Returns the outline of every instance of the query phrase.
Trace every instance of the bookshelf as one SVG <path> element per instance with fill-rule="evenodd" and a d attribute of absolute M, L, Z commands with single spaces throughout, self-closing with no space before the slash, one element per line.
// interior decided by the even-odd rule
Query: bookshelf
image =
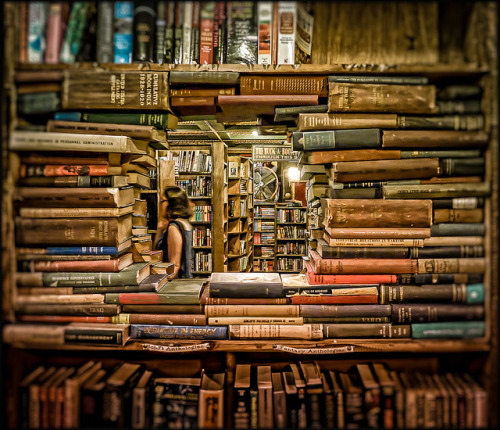
<path fill-rule="evenodd" d="M 288 273 L 299 273 L 303 268 L 303 257 L 307 252 L 307 238 L 306 234 L 307 218 L 307 206 L 294 206 L 287 204 L 281 204 L 277 203 L 276 208 L 276 267 L 279 272 Z"/>
<path fill-rule="evenodd" d="M 7 136 L 19 123 L 16 113 L 16 87 L 14 81 L 15 69 L 40 73 L 70 69 L 93 70 L 141 70 L 145 67 L 155 71 L 235 71 L 242 74 L 323 75 L 334 74 L 371 75 L 425 75 L 432 79 L 449 79 L 455 83 L 465 79 L 480 82 L 484 89 L 483 98 L 486 126 L 490 133 L 490 144 L 486 153 L 487 165 L 486 177 L 494 190 L 485 205 L 485 224 L 487 228 L 485 248 L 487 263 L 485 282 L 487 294 L 486 303 L 487 332 L 485 338 L 460 340 L 347 339 L 320 341 L 194 341 L 168 340 L 144 342 L 134 341 L 122 347 L 45 345 L 36 347 L 20 344 L 5 346 L 8 356 L 3 371 L 8 381 L 8 410 L 16 410 L 14 387 L 26 372 L 39 362 L 63 364 L 81 362 L 88 357 L 112 356 L 109 366 L 123 359 L 142 361 L 163 369 L 176 369 L 171 375 L 188 374 L 193 377 L 201 368 L 228 366 L 228 381 L 234 380 L 234 363 L 247 361 L 271 363 L 276 370 L 281 362 L 296 361 L 304 348 L 311 348 L 310 359 L 318 359 L 322 365 L 344 369 L 360 361 L 383 361 L 397 368 L 414 365 L 439 369 L 470 370 L 479 376 L 489 395 L 489 426 L 498 427 L 498 268 L 498 176 L 498 133 L 495 114 L 498 110 L 497 90 L 498 72 L 496 45 L 492 37 L 495 19 L 488 18 L 490 11 L 499 12 L 492 3 L 474 4 L 468 12 L 465 7 L 459 7 L 458 12 L 441 14 L 437 22 L 437 10 L 447 12 L 448 6 L 432 2 L 415 7 L 419 10 L 404 12 L 406 19 L 397 18 L 400 23 L 416 22 L 417 14 L 426 29 L 408 38 L 409 47 L 400 43 L 387 43 L 389 39 L 373 38 L 373 43 L 362 53 L 365 43 L 347 44 L 357 36 L 362 37 L 362 29 L 376 29 L 384 21 L 374 22 L 373 16 L 385 16 L 382 10 L 379 15 L 370 14 L 380 6 L 375 6 L 362 16 L 362 21 L 354 24 L 347 19 L 333 26 L 331 20 L 361 15 L 354 13 L 361 5 L 336 5 L 324 13 L 318 13 L 314 40 L 319 42 L 314 54 L 314 61 L 331 62 L 337 59 L 335 64 L 271 65 L 249 65 L 97 64 L 93 62 L 81 62 L 77 64 L 16 64 L 7 61 L 2 104 L 10 109 L 4 111 L 3 144 L 4 153 L 3 162 L 2 231 L 3 322 L 15 321 L 14 302 L 16 294 L 13 212 L 12 201 L 20 162 L 18 155 L 6 151 Z M 214 171 L 212 181 L 217 190 L 213 210 L 213 234 L 222 240 L 212 244 L 213 270 L 228 271 L 231 260 L 229 250 L 230 232 L 228 218 L 230 177 L 223 177 L 227 167 L 227 144 L 217 141 L 210 144 L 214 159 L 223 169 Z M 18 29 L 8 24 L 5 29 L 5 57 L 15 58 L 14 49 Z M 174 353 L 176 347 L 187 347 L 208 343 L 210 353 L 188 352 Z M 254 244 L 254 263 L 260 259 L 275 262 L 277 241 L 272 246 L 272 258 L 259 256 L 260 244 Z M 352 345 L 350 359 L 340 360 L 332 348 Z M 161 346 L 172 353 L 165 357 L 145 350 L 145 343 Z M 389 31 L 376 33 L 400 42 L 401 27 L 393 28 Z M 15 22 L 15 12 L 6 10 L 5 22 Z M 462 30 L 457 23 L 465 16 L 470 17 Z M 297 349 L 286 351 L 277 349 L 275 344 Z M 327 2 L 319 6 L 321 11 L 328 9 Z M 440 33 L 440 44 L 432 43 Z M 422 8 L 433 13 L 425 16 Z M 12 416 L 6 418 L 14 427 Z M 332 47 L 341 40 L 341 46 Z M 191 364 L 198 359 L 198 366 Z"/>
<path fill-rule="evenodd" d="M 253 238 L 255 251 L 254 256 L 254 260 L 253 271 L 272 272 L 276 270 L 275 266 L 276 244 L 276 204 L 274 203 L 260 201 L 254 200 L 254 215 Z"/>

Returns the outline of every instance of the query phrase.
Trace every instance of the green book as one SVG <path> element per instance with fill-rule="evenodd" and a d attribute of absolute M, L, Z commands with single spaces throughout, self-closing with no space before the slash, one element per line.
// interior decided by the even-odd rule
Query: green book
<path fill-rule="evenodd" d="M 485 321 L 456 321 L 454 322 L 415 323 L 411 325 L 411 337 L 417 339 L 442 338 L 468 338 L 485 337 Z"/>
<path fill-rule="evenodd" d="M 431 226 L 431 237 L 452 236 L 484 236 L 486 229 L 484 223 L 439 223 Z"/>
<path fill-rule="evenodd" d="M 191 84 L 208 85 L 235 85 L 239 84 L 239 72 L 211 72 L 202 71 L 198 72 L 182 71 L 171 71 L 169 74 L 169 83 L 172 85 Z"/>
<path fill-rule="evenodd" d="M 327 150 L 348 149 L 381 148 L 381 130 L 376 128 L 371 129 L 361 129 L 333 130 L 309 132 L 293 132 L 293 150 L 298 151 L 318 151 Z"/>
<path fill-rule="evenodd" d="M 487 182 L 479 183 L 467 183 L 445 184 L 433 184 L 411 185 L 382 185 L 383 198 L 392 199 L 400 199 L 431 198 L 429 199 L 444 198 L 471 197 L 485 197 L 490 195 L 490 184 Z"/>
<path fill-rule="evenodd" d="M 120 286 L 139 285 L 150 273 L 150 265 L 148 261 L 144 263 L 135 263 L 118 272 L 18 272 L 16 275 L 16 282 L 19 287 L 67 287 Z"/>
<path fill-rule="evenodd" d="M 175 129 L 179 118 L 174 115 L 165 112 L 159 113 L 154 112 L 148 113 L 123 113 L 101 112 L 90 112 L 81 114 L 81 120 L 85 122 L 100 123 L 122 124 L 143 125 L 152 126 L 162 130 Z"/>

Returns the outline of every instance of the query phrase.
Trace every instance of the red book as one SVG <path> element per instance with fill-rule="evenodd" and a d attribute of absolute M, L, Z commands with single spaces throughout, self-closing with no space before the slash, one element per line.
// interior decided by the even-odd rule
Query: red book
<path fill-rule="evenodd" d="M 74 260 L 34 261 L 26 261 L 23 267 L 24 271 L 35 272 L 117 272 L 129 266 L 133 263 L 132 253 L 127 253 L 116 258 L 104 260 Z"/>
<path fill-rule="evenodd" d="M 59 62 L 60 51 L 64 33 L 63 8 L 63 2 L 51 2 L 49 6 L 49 16 L 47 24 L 47 30 L 46 41 L 47 45 L 45 55 L 45 63 L 52 64 L 60 63 Z"/>
<path fill-rule="evenodd" d="M 367 295 L 339 295 L 341 296 L 333 295 L 304 295 L 291 296 L 291 304 L 361 304 L 378 304 L 378 295 L 369 294 Z"/>
<path fill-rule="evenodd" d="M 397 283 L 397 275 L 393 274 L 364 274 L 360 275 L 356 274 L 344 275 L 323 275 L 314 273 L 313 269 L 310 263 L 306 261 L 306 277 L 309 283 L 313 285 L 334 284 L 379 284 L 377 283 L 392 284 Z"/>
<path fill-rule="evenodd" d="M 122 166 L 92 165 L 21 165 L 20 177 L 47 176 L 45 177 L 54 176 L 94 176 L 117 175 L 122 174 L 123 170 Z"/>
<path fill-rule="evenodd" d="M 214 32 L 214 2 L 203 2 L 201 7 L 200 16 L 200 64 L 212 64 L 213 60 Z"/>
<path fill-rule="evenodd" d="M 374 258 L 352 259 L 322 259 L 316 251 L 311 250 L 309 254 L 311 265 L 315 274 L 390 274 L 417 273 L 418 264 L 416 259 L 392 259 Z"/>

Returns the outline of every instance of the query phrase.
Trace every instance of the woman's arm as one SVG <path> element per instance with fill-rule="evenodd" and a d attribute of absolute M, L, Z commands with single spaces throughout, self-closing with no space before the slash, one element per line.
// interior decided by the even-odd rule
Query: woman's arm
<path fill-rule="evenodd" d="M 180 269 L 181 264 L 182 252 L 183 238 L 180 230 L 178 226 L 174 225 L 169 225 L 168 230 L 167 245 L 168 243 L 168 262 L 174 262 L 174 269 L 173 278 L 177 278 L 178 273 Z"/>

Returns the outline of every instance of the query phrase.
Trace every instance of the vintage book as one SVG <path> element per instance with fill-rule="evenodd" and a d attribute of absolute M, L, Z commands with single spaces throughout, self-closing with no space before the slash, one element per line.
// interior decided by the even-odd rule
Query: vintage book
<path fill-rule="evenodd" d="M 133 3 L 127 2 L 115 2 L 114 6 L 113 33 L 113 63 L 123 63 L 127 64 L 132 62 L 133 36 Z"/>
<path fill-rule="evenodd" d="M 45 207 L 52 208 L 74 208 L 78 207 L 87 208 L 119 208 L 133 204 L 135 200 L 133 188 L 129 187 L 125 188 L 83 188 L 70 190 L 63 188 L 41 187 L 17 187 L 15 196 L 17 201 L 22 202 L 22 207 L 30 207 L 41 208 Z M 123 219 L 128 219 L 128 216 Z"/>
<path fill-rule="evenodd" d="M 84 30 L 87 26 L 90 17 L 91 5 L 85 2 L 78 2 L 73 4 L 72 4 L 67 27 L 60 51 L 59 62 L 73 64 L 76 60 L 80 60 L 80 52 L 85 50 L 84 42 L 89 33 L 85 34 Z"/>
<path fill-rule="evenodd" d="M 481 95 L 482 91 L 481 87 L 479 85 L 465 84 L 452 84 L 440 88 L 437 95 L 438 99 L 445 100 L 468 99 L 477 97 Z"/>
<path fill-rule="evenodd" d="M 360 239 L 365 240 L 376 239 L 377 242 L 372 242 L 375 247 L 375 243 L 377 243 L 381 246 L 384 239 L 424 239 L 431 236 L 431 228 L 333 228 L 325 226 L 324 229 L 326 233 L 332 239 Z M 393 241 L 393 244 L 398 243 Z"/>
<path fill-rule="evenodd" d="M 340 323 L 336 324 L 323 324 L 324 336 L 325 339 L 345 338 L 361 338 L 365 337 L 372 338 L 410 338 L 410 324 L 402 325 L 393 325 L 390 323 L 367 323 L 351 324 L 347 323 L 343 324 Z"/>
<path fill-rule="evenodd" d="M 85 151 L 102 153 L 105 147 L 106 152 L 125 153 L 135 153 L 140 154 L 145 152 L 144 143 L 126 136 L 101 135 L 87 134 L 79 134 L 55 132 L 36 132 L 30 131 L 16 130 L 11 133 L 9 141 L 9 149 L 16 151 L 38 151 L 42 150 L 61 151 Z"/>
<path fill-rule="evenodd" d="M 383 198 L 388 199 L 421 198 L 438 199 L 442 198 L 446 199 L 464 197 L 486 197 L 490 195 L 490 184 L 486 182 L 479 183 L 440 184 L 406 185 L 382 185 Z"/>
<path fill-rule="evenodd" d="M 17 185 L 24 187 L 59 187 L 72 188 L 76 187 L 80 188 L 101 187 L 121 188 L 129 186 L 127 176 L 123 175 L 115 175 L 111 176 L 106 175 L 102 176 L 57 176 L 53 177 L 43 176 L 45 177 L 40 176 L 20 178 Z"/>
<path fill-rule="evenodd" d="M 424 247 L 424 239 L 402 238 L 392 237 L 394 238 L 367 238 L 362 235 L 362 231 L 360 231 L 361 235 L 356 233 L 357 237 L 351 238 L 347 237 L 337 237 L 339 238 L 332 237 L 327 233 L 323 231 L 323 239 L 327 244 L 328 246 L 355 247 Z M 336 233 L 340 235 L 341 231 L 335 230 Z M 344 236 L 350 232 L 348 231 L 343 233 Z M 430 236 L 430 230 L 427 235 Z M 396 233 L 394 230 L 393 235 Z"/>
<path fill-rule="evenodd" d="M 224 63 L 235 64 L 258 64 L 258 28 L 257 5 L 250 2 L 237 2 L 226 5 L 226 50 Z"/>
<path fill-rule="evenodd" d="M 485 310 L 483 305 L 441 304 L 397 304 L 395 303 L 391 305 L 392 323 L 404 323 L 436 322 L 451 321 L 476 320 L 480 320 L 484 319 L 484 314 Z"/>
<path fill-rule="evenodd" d="M 308 304 L 313 305 L 349 304 L 358 304 L 362 303 L 367 304 L 375 304 L 379 302 L 378 291 L 376 287 L 351 287 L 347 288 L 340 288 L 332 289 L 329 294 L 309 294 L 305 293 L 293 295 L 291 297 L 291 304 L 304 305 Z"/>
<path fill-rule="evenodd" d="M 486 272 L 486 260 L 483 258 L 418 258 L 418 273 L 476 273 L 480 274 Z"/>
<path fill-rule="evenodd" d="M 384 363 L 371 363 L 371 368 L 380 387 L 380 413 L 378 426 L 389 429 L 395 427 L 396 421 L 395 417 L 396 413 L 395 396 L 395 381 L 390 377 L 389 371 Z"/>
<path fill-rule="evenodd" d="M 485 161 L 484 157 L 475 157 L 473 158 L 446 158 L 440 159 L 440 174 L 445 177 L 452 176 L 480 176 L 484 175 L 485 169 Z"/>
<path fill-rule="evenodd" d="M 233 406 L 232 415 L 234 428 L 250 428 L 251 402 L 250 393 L 252 366 L 249 364 L 240 364 L 236 364 L 233 389 Z"/>
<path fill-rule="evenodd" d="M 272 387 L 273 407 L 274 421 L 274 425 L 279 429 L 287 428 L 287 411 L 286 394 L 283 383 L 282 378 L 282 372 L 271 372 Z"/>
<path fill-rule="evenodd" d="M 354 367 L 364 391 L 363 395 L 365 411 L 365 423 L 368 428 L 379 428 L 381 412 L 381 392 L 380 385 L 376 379 L 374 374 L 368 364 L 357 363 Z"/>
<path fill-rule="evenodd" d="M 282 372 L 283 384 L 286 399 L 287 415 L 287 423 L 289 428 L 299 428 L 299 408 L 302 403 L 304 406 L 301 415 L 301 428 L 305 428 L 307 425 L 305 413 L 305 404 L 304 400 L 305 394 L 302 389 L 300 401 L 297 387 L 292 370 L 286 370 Z"/>
<path fill-rule="evenodd" d="M 400 85 L 427 85 L 429 81 L 427 77 L 421 76 L 392 76 L 370 75 L 362 76 L 364 75 L 328 75 L 328 83 L 342 83 L 363 84 Z"/>
<path fill-rule="evenodd" d="M 200 302 L 201 304 L 212 305 L 285 305 L 290 304 L 290 299 L 285 297 L 279 298 L 236 298 L 214 297 L 206 297 L 203 293 Z"/>
<path fill-rule="evenodd" d="M 438 274 L 411 274 L 413 275 L 403 274 L 397 275 L 399 284 L 418 284 L 416 285 L 427 284 L 475 284 L 483 282 L 483 274 L 452 274 L 440 273 Z"/>
<path fill-rule="evenodd" d="M 17 295 L 15 302 L 15 306 L 21 307 L 25 305 L 34 305 L 61 304 L 65 303 L 72 304 L 102 304 L 104 299 L 103 294 L 81 294 L 77 295 L 55 294 L 46 293 L 35 296 L 33 295 Z"/>
<path fill-rule="evenodd" d="M 46 315 L 79 316 L 115 316 L 120 312 L 120 308 L 116 305 L 110 304 L 70 304 L 66 303 L 62 304 L 40 304 L 37 303 L 33 304 L 16 305 L 16 312 L 25 315 Z"/>
<path fill-rule="evenodd" d="M 297 391 L 295 408 L 297 413 L 297 428 L 308 428 L 308 424 L 310 417 L 308 414 L 308 406 L 306 390 L 307 387 L 306 382 L 299 368 L 298 364 L 292 362 L 287 366 L 290 370 L 292 375 L 292 380 L 294 381 Z"/>
<path fill-rule="evenodd" d="M 229 325 L 229 340 L 273 339 L 293 339 L 316 340 L 322 340 L 323 336 L 322 325 L 320 324 L 288 325 L 282 325 L 268 324 L 260 325 L 257 324 L 253 325 Z"/>
<path fill-rule="evenodd" d="M 133 213 L 133 205 L 126 206 L 117 208 L 70 208 L 72 207 L 64 208 L 20 208 L 19 215 L 24 218 L 70 218 L 74 217 L 83 218 L 93 218 L 116 217 L 120 217 Z"/>
<path fill-rule="evenodd" d="M 66 259 L 70 260 L 73 259 L 99 259 L 110 258 L 118 255 L 130 248 L 131 244 L 131 238 L 121 243 L 119 247 L 89 247 L 85 246 L 65 247 L 48 247 L 44 248 L 18 247 L 16 249 L 17 258 L 20 259 L 57 260 L 61 256 L 61 260 Z"/>
<path fill-rule="evenodd" d="M 413 253 L 409 252 L 414 248 L 405 247 L 354 247 L 338 246 L 332 247 L 327 245 L 326 241 L 318 238 L 316 250 L 322 258 L 418 258 L 413 256 Z M 381 280 L 375 282 L 387 283 L 391 283 L 389 274 L 387 277 L 389 281 Z M 309 272 L 308 277 L 315 279 L 314 278 L 314 273 Z M 417 250 L 420 248 L 415 248 Z"/>
<path fill-rule="evenodd" d="M 168 72 L 139 71 L 123 71 L 119 72 L 103 71 L 98 73 L 75 70 L 65 70 L 62 94 L 62 108 L 67 109 L 129 109 L 170 110 L 168 95 Z"/>
<path fill-rule="evenodd" d="M 109 272 L 118 271 L 132 264 L 132 253 L 126 253 L 116 257 L 108 256 L 99 259 L 98 256 L 85 256 L 72 258 L 72 256 L 59 256 L 62 258 L 35 258 L 27 258 L 21 255 L 18 259 L 18 271 L 27 272 L 58 271 L 86 271 Z M 47 257 L 42 254 L 40 257 Z"/>
<path fill-rule="evenodd" d="M 17 314 L 16 318 L 18 321 L 30 323 L 69 323 L 73 322 L 90 323 L 108 323 L 113 322 L 111 316 L 81 316 L 59 315 L 27 315 Z"/>
<path fill-rule="evenodd" d="M 431 236 L 435 237 L 450 236 L 484 236 L 486 232 L 486 227 L 484 223 L 477 223 L 464 222 L 460 223 L 442 223 L 434 224 L 431 228 Z"/>
<path fill-rule="evenodd" d="M 216 97 L 220 95 L 236 95 L 235 87 L 224 87 L 216 88 L 207 87 L 203 88 L 171 88 L 170 93 L 171 97 Z"/>
<path fill-rule="evenodd" d="M 28 428 L 41 428 L 41 404 L 40 393 L 42 385 L 48 380 L 56 373 L 57 369 L 55 366 L 51 366 L 42 373 L 39 378 L 35 379 L 29 386 L 29 393 L 28 408 L 27 412 L 29 417 L 28 420 Z"/>
<path fill-rule="evenodd" d="M 489 142 L 489 135 L 483 131 L 464 131 L 442 130 L 384 130 L 382 134 L 382 148 L 421 148 L 444 149 L 451 148 L 455 149 L 462 148 L 483 148 L 487 146 Z"/>
<path fill-rule="evenodd" d="M 103 426 L 103 393 L 106 386 L 106 380 L 110 373 L 104 369 L 100 369 L 96 372 L 81 385 L 80 392 L 81 403 L 80 414 L 80 423 L 82 427 L 90 427 Z"/>
<path fill-rule="evenodd" d="M 204 279 L 173 279 L 166 283 L 159 289 L 157 293 L 108 293 L 105 297 L 105 303 L 124 304 L 148 304 L 193 305 L 200 304 L 200 296 L 205 283 Z"/>
<path fill-rule="evenodd" d="M 199 393 L 198 416 L 198 428 L 204 429 L 217 428 L 222 428 L 224 425 L 224 396 L 226 375 L 225 372 L 211 372 L 202 370 L 201 383 Z"/>
<path fill-rule="evenodd" d="M 348 426 L 355 428 L 363 428 L 365 424 L 363 419 L 365 418 L 363 404 L 363 389 L 359 380 L 359 377 L 353 372 L 348 373 L 340 372 L 336 372 L 339 380 L 339 385 L 343 393 L 344 417 L 345 428 Z"/>
<path fill-rule="evenodd" d="M 273 298 L 282 297 L 282 283 L 279 274 L 261 273 L 212 273 L 210 279 L 210 297 L 217 297 L 254 298 Z"/>
<path fill-rule="evenodd" d="M 207 304 L 205 307 L 205 315 L 208 317 L 299 317 L 299 309 L 297 306 L 289 305 L 281 305 L 277 306 L 273 305 L 213 305 Z"/>
<path fill-rule="evenodd" d="M 94 218 L 90 219 L 80 218 L 72 218 L 69 224 L 67 219 L 50 218 L 42 219 L 32 219 L 17 217 L 15 221 L 16 225 L 16 243 L 24 245 L 54 245 L 58 246 L 63 245 L 71 246 L 88 245 L 119 247 L 120 243 L 128 239 L 131 235 L 131 215 L 119 218 Z"/>
<path fill-rule="evenodd" d="M 31 371 L 21 379 L 18 385 L 18 424 L 19 428 L 26 428 L 30 427 L 29 420 L 32 419 L 29 412 L 30 392 L 31 386 L 34 386 L 35 382 L 41 379 L 47 370 L 43 365 L 38 365 L 35 369 Z"/>
<path fill-rule="evenodd" d="M 336 427 L 336 403 L 334 395 L 333 385 L 328 375 L 328 371 L 322 370 L 321 375 L 322 387 L 324 395 L 324 401 L 323 405 L 324 409 L 323 415 L 324 425 L 328 428 L 332 428 Z"/>
<path fill-rule="evenodd" d="M 39 152 L 31 151 L 29 152 L 25 152 L 21 154 L 21 164 L 75 164 L 75 160 L 79 164 L 108 165 L 117 165 L 121 164 L 121 153 L 107 153 L 71 152 L 59 152 L 55 153 L 51 152 Z"/>
<path fill-rule="evenodd" d="M 381 113 L 379 112 L 418 114 L 425 114 L 434 113 L 436 106 L 436 87 L 433 85 L 411 85 L 389 84 L 347 83 L 330 82 L 328 96 L 329 112 L 368 112 Z"/>
<path fill-rule="evenodd" d="M 487 391 L 478 384 L 472 377 L 469 373 L 464 373 L 460 375 L 464 382 L 466 384 L 472 389 L 474 397 L 474 415 L 473 413 L 474 424 L 470 427 L 483 428 L 487 428 L 487 405 L 488 395 Z"/>
<path fill-rule="evenodd" d="M 115 112 L 95 111 L 86 113 L 74 112 L 58 112 L 54 115 L 55 120 L 68 121 L 80 121 L 92 123 L 119 124 L 138 125 L 154 127 L 159 130 L 175 129 L 179 118 L 169 113 L 148 112 L 144 113 L 124 112 Z"/>
<path fill-rule="evenodd" d="M 18 113 L 24 115 L 50 114 L 60 109 L 60 99 L 59 92 L 50 91 L 48 92 L 43 92 L 20 94 L 17 97 L 17 101 Z"/>
<path fill-rule="evenodd" d="M 417 273 L 417 260 L 413 259 L 397 259 L 369 258 L 363 259 L 361 263 L 360 260 L 355 258 L 349 259 L 344 258 L 336 259 L 327 259 L 321 258 L 317 252 L 311 250 L 309 254 L 311 259 L 311 266 L 315 274 L 387 274 L 410 273 Z"/>
<path fill-rule="evenodd" d="M 274 6 L 272 2 L 260 2 L 257 6 L 258 34 L 258 52 L 257 63 L 268 65 L 272 64 L 272 42 L 273 10 Z"/>
<path fill-rule="evenodd" d="M 360 316 L 367 317 L 389 317 L 391 314 L 391 305 L 368 304 L 352 305 L 300 305 L 300 315 L 305 318 L 339 318 L 360 317 Z"/>
<path fill-rule="evenodd" d="M 197 72 L 177 71 L 169 72 L 169 82 L 173 87 L 185 85 L 192 86 L 212 86 L 210 85 L 221 86 L 226 85 L 231 86 L 238 85 L 240 77 L 238 72 L 205 72 L 203 71 Z"/>
<path fill-rule="evenodd" d="M 21 177 L 44 176 L 75 176 L 79 175 L 84 176 L 88 175 L 92 176 L 109 175 L 120 175 L 124 172 L 122 166 L 94 165 L 78 165 L 74 164 L 70 165 L 27 165 L 21 164 L 19 173 Z"/>
<path fill-rule="evenodd" d="M 340 199 L 323 199 L 322 204 L 324 223 L 330 227 L 358 227 L 389 228 L 393 227 L 412 228 L 430 227 L 432 223 L 432 204 L 431 200 L 425 200 L 421 199 L 417 200 L 398 200 Z"/>
<path fill-rule="evenodd" d="M 106 378 L 106 385 L 103 392 L 103 421 L 106 426 L 127 427 L 131 427 L 131 414 L 128 412 L 132 410 L 133 389 L 145 371 L 145 365 L 143 364 L 124 362 Z"/>
<path fill-rule="evenodd" d="M 393 128 L 423 130 L 451 130 L 478 131 L 484 129 L 484 119 L 483 115 L 477 114 L 470 114 L 468 115 L 442 115 L 428 116 L 414 115 L 412 116 L 398 115 L 397 120 L 397 127 L 390 127 Z"/>
<path fill-rule="evenodd" d="M 459 222 L 482 223 L 484 220 L 484 211 L 481 207 L 477 209 L 434 209 L 433 214 L 433 221 L 436 225 L 438 223 Z"/>
<path fill-rule="evenodd" d="M 200 14 L 200 24 L 199 29 L 200 33 L 199 48 L 199 64 L 213 64 L 214 36 L 214 20 L 215 2 L 207 2 L 202 4 L 201 3 Z M 171 95 L 174 95 L 171 91 Z"/>
<path fill-rule="evenodd" d="M 406 179 L 429 178 L 440 175 L 439 158 L 429 158 L 425 159 L 382 160 L 339 162 L 333 163 L 330 170 L 332 179 L 339 182 L 349 182 L 364 181 L 383 180 Z"/>
<path fill-rule="evenodd" d="M 150 305 L 146 304 L 144 305 L 121 305 L 122 312 L 126 313 L 155 314 L 204 314 L 204 305 Z"/>
<path fill-rule="evenodd" d="M 273 389 L 271 371 L 271 366 L 258 365 L 257 370 L 258 408 L 258 428 L 272 428 L 274 424 L 273 401 Z"/>
<path fill-rule="evenodd" d="M 307 76 L 302 75 L 300 76 L 288 75 L 284 76 L 262 75 L 245 75 L 240 77 L 240 94 L 245 95 L 304 95 L 308 94 L 323 97 L 327 97 L 327 80 L 325 76 L 317 76 L 313 75 Z"/>
<path fill-rule="evenodd" d="M 394 114 L 372 114 L 318 113 L 299 113 L 297 124 L 298 131 L 330 130 L 351 129 L 379 128 L 382 129 L 396 129 L 398 116 Z"/>
<path fill-rule="evenodd" d="M 153 62 L 154 56 L 153 52 L 155 35 L 156 14 L 155 5 L 153 2 L 146 2 L 140 6 L 135 6 L 133 12 L 134 16 L 133 27 L 133 36 L 132 61 L 137 62 Z"/>
<path fill-rule="evenodd" d="M 411 337 L 415 339 L 444 338 L 477 338 L 485 336 L 485 328 L 486 326 L 484 321 L 456 321 L 452 322 L 441 322 L 419 323 L 411 323 Z"/>
<path fill-rule="evenodd" d="M 51 387 L 55 384 L 60 384 L 61 376 L 65 376 L 64 375 L 67 370 L 67 367 L 63 366 L 62 367 L 58 367 L 56 371 L 46 380 L 40 385 L 39 390 L 39 411 L 40 415 L 39 420 L 39 428 L 49 428 L 49 406 L 49 391 Z"/>
<path fill-rule="evenodd" d="M 189 314 L 175 314 L 133 313 L 126 313 L 120 312 L 120 314 L 114 317 L 112 317 L 110 322 L 122 324 L 148 324 L 171 325 L 183 325 L 202 326 L 207 325 L 207 319 L 205 315 Z"/>
<path fill-rule="evenodd" d="M 438 286 L 430 284 L 414 285 L 388 285 L 382 284 L 379 290 L 380 294 L 379 299 L 380 304 L 391 303 L 455 303 L 478 304 L 484 303 L 484 288 L 483 284 L 468 284 L 463 283 L 459 284 L 439 284 Z"/>
<path fill-rule="evenodd" d="M 325 394 L 323 391 L 323 385 L 321 377 L 321 373 L 317 362 L 308 362 L 300 361 L 299 363 L 300 369 L 304 378 L 306 395 L 306 416 L 307 414 L 308 427 L 313 428 L 322 428 L 324 421 L 324 413 L 322 410 L 324 403 Z"/>
<path fill-rule="evenodd" d="M 436 157 L 441 158 L 476 158 L 481 156 L 482 150 L 480 149 L 457 149 L 443 150 L 440 149 L 436 150 L 400 150 L 401 158 L 432 158 Z M 467 182 L 466 178 L 462 179 L 461 182 Z M 436 178 L 431 178 L 431 180 L 439 180 Z M 438 178 L 442 180 L 445 178 Z"/>
<path fill-rule="evenodd" d="M 166 141 L 166 134 L 164 130 L 159 130 L 155 127 L 146 125 L 122 124 L 100 123 L 65 121 L 48 120 L 47 125 L 47 132 L 53 132 L 79 134 L 104 135 L 127 136 L 136 139 L 162 141 Z"/>
<path fill-rule="evenodd" d="M 53 383 L 49 388 L 48 395 L 49 408 L 48 413 L 48 428 L 62 428 L 64 400 L 64 387 L 65 381 L 73 375 L 76 371 L 76 367 L 68 367 L 60 376 L 58 380 Z"/>
<path fill-rule="evenodd" d="M 382 133 L 380 129 L 375 128 L 367 129 L 335 130 L 304 132 L 293 132 L 292 137 L 293 150 L 310 151 L 340 150 L 343 149 L 357 149 L 380 148 Z"/>
<path fill-rule="evenodd" d="M 302 317 L 277 317 L 271 316 L 267 317 L 255 316 L 248 317 L 208 317 L 208 325 L 230 325 L 253 324 L 277 324 L 284 325 L 286 324 L 301 325 L 305 322 Z"/>
<path fill-rule="evenodd" d="M 66 287 L 85 286 L 116 286 L 137 285 L 149 275 L 149 263 L 134 263 L 118 272 L 35 272 L 31 273 L 27 272 L 19 272 L 15 275 L 18 286 L 29 286 L 33 287 L 54 286 Z"/>
<path fill-rule="evenodd" d="M 227 339 L 228 327 L 226 326 L 199 326 L 177 325 L 142 324 L 141 324 L 130 324 L 130 339 L 178 339 L 223 340 Z"/>
<path fill-rule="evenodd" d="M 411 258 L 454 258 L 452 257 L 461 258 L 476 258 L 484 256 L 484 246 L 480 245 L 461 245 L 458 239 L 455 246 L 427 246 L 423 248 L 411 248 L 410 250 Z"/>
<path fill-rule="evenodd" d="M 146 369 L 143 374 L 134 387 L 132 393 L 131 427 L 140 429 L 148 427 L 150 422 L 150 406 L 152 398 L 154 378 L 154 372 Z"/>
<path fill-rule="evenodd" d="M 96 50 L 96 58 L 98 63 L 112 63 L 113 61 L 113 3 L 109 1 L 99 2 L 97 6 L 97 27 Z"/>
<path fill-rule="evenodd" d="M 295 64 L 295 52 L 297 17 L 297 4 L 294 2 L 283 2 L 278 4 L 275 10 L 277 31 L 276 34 L 276 59 L 275 64 Z"/>
<path fill-rule="evenodd" d="M 314 29 L 314 25 L 313 6 L 310 4 L 303 4 L 299 2 L 297 5 L 296 13 L 297 13 L 295 41 L 295 64 L 311 64 L 312 48 L 312 44 Z"/>

